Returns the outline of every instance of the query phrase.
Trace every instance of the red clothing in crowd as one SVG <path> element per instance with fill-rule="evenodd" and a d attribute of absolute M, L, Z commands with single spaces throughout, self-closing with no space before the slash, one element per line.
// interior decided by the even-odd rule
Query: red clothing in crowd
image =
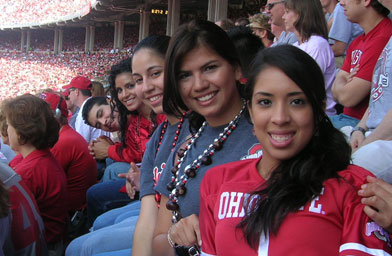
<path fill-rule="evenodd" d="M 108 152 L 108 156 L 112 159 L 117 162 L 124 162 L 131 163 L 131 162 L 140 163 L 141 162 L 146 145 L 152 133 L 154 128 L 152 122 L 140 115 L 132 115 L 129 119 L 129 124 L 128 129 L 125 136 L 126 143 L 126 147 L 123 146 L 123 143 L 119 142 L 109 147 Z M 157 126 L 167 118 L 163 115 L 157 115 L 156 120 Z"/>
<path fill-rule="evenodd" d="M 364 33 L 360 35 L 349 45 L 344 63 L 341 69 L 349 73 L 350 73 L 352 69 L 359 65 L 359 69 L 355 77 L 371 82 L 372 81 L 373 71 L 379 56 L 392 35 L 392 21 L 388 18 L 384 18 L 378 25 L 365 35 Z M 369 100 L 369 96 L 366 96 L 360 103 L 353 107 L 344 107 L 344 114 L 359 119 L 361 119 L 368 106 Z"/>
<path fill-rule="evenodd" d="M 86 203 L 86 193 L 89 187 L 93 185 L 97 182 L 97 166 L 96 162 L 90 154 L 88 149 L 88 145 L 83 137 L 68 125 L 64 125 L 60 131 L 58 141 L 51 150 L 52 153 L 65 172 L 67 179 L 68 207 L 68 211 L 76 211 L 81 209 Z"/>
<path fill-rule="evenodd" d="M 12 168 L 15 169 L 15 167 L 19 162 L 23 160 L 23 156 L 21 154 L 17 154 L 9 163 L 8 165 Z"/>
<path fill-rule="evenodd" d="M 36 199 L 39 210 L 45 226 L 45 236 L 47 243 L 56 243 L 62 240 L 66 233 L 66 228 L 68 220 L 67 203 L 67 196 L 66 177 L 62 168 L 48 149 L 36 150 L 29 154 L 13 167 L 16 172 L 20 175 Z"/>
<path fill-rule="evenodd" d="M 324 181 L 321 195 L 316 197 L 295 212 L 290 213 L 282 222 L 276 235 L 272 234 L 261 235 L 258 248 L 251 248 L 246 241 L 242 229 L 237 227 L 245 215 L 244 202 L 251 204 L 258 199 L 250 194 L 255 191 L 266 181 L 262 178 L 257 169 L 257 164 L 260 159 L 252 159 L 229 163 L 209 170 L 204 177 L 201 186 L 200 227 L 202 242 L 202 255 L 250 255 L 302 255 L 390 255 L 392 251 L 388 233 L 384 233 L 382 229 L 363 212 L 364 207 L 357 192 L 366 181 L 366 176 L 373 174 L 360 167 L 351 165 L 345 170 L 339 172 L 340 179 L 332 178 Z"/>

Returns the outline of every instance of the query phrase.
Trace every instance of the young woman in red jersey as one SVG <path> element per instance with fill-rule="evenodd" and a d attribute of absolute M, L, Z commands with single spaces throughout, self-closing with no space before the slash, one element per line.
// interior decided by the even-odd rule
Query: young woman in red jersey
<path fill-rule="evenodd" d="M 202 255 L 372 255 L 389 255 L 392 250 L 388 233 L 369 218 L 363 211 L 364 206 L 356 192 L 371 173 L 357 166 L 350 165 L 351 150 L 342 133 L 334 128 L 325 112 L 326 95 L 323 76 L 317 64 L 309 55 L 295 47 L 286 45 L 265 49 L 258 54 L 251 69 L 248 85 L 248 106 L 255 133 L 263 148 L 263 157 L 219 166 L 206 173 L 201 185 L 200 227 L 202 240 Z"/>

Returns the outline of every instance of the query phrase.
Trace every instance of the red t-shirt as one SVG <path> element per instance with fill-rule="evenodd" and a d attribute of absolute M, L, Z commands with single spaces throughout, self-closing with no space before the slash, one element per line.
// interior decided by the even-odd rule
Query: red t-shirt
<path fill-rule="evenodd" d="M 392 34 L 392 21 L 388 18 L 384 18 L 376 27 L 366 34 L 362 34 L 352 41 L 347 50 L 347 54 L 341 69 L 349 73 L 353 68 L 359 64 L 359 69 L 355 77 L 371 82 L 374 68 L 379 57 L 383 49 L 389 40 Z M 358 104 L 354 107 L 344 107 L 344 114 L 359 119 L 361 119 L 368 106 L 369 96 L 367 96 Z M 370 89 L 369 94 L 370 96 Z"/>
<path fill-rule="evenodd" d="M 97 182 L 97 166 L 96 162 L 90 154 L 88 148 L 88 144 L 85 139 L 68 125 L 65 125 L 60 131 L 58 141 L 51 150 L 52 153 L 65 172 L 67 179 L 68 203 L 68 211 L 75 211 L 81 209 L 86 203 L 86 193 L 89 188 Z"/>
<path fill-rule="evenodd" d="M 68 218 L 67 205 L 67 192 L 66 177 L 62 168 L 48 149 L 36 150 L 28 155 L 13 168 L 22 178 L 34 196 L 44 223 L 46 233 L 45 236 L 47 243 L 55 243 L 60 241 L 65 237 Z"/>
<path fill-rule="evenodd" d="M 125 136 L 126 143 L 126 147 L 123 146 L 123 143 L 119 142 L 109 147 L 108 152 L 108 156 L 112 159 L 117 162 L 125 162 L 129 163 L 131 162 L 140 163 L 142 159 L 145 149 L 147 143 L 154 128 L 152 122 L 140 115 L 131 115 L 129 119 L 129 124 L 128 129 Z M 165 115 L 157 115 L 156 118 L 157 126 L 165 120 Z"/>
<path fill-rule="evenodd" d="M 347 170 L 339 172 L 342 179 L 329 179 L 324 182 L 321 194 L 296 212 L 290 213 L 283 221 L 276 236 L 271 234 L 266 237 L 262 236 L 257 249 L 251 248 L 246 241 L 242 231 L 237 226 L 245 215 L 244 206 L 244 200 L 251 203 L 258 199 L 250 194 L 266 181 L 259 174 L 256 166 L 260 159 L 250 159 L 231 163 L 215 167 L 207 172 L 201 184 L 200 228 L 201 232 L 203 255 L 251 255 L 285 255 L 295 256 L 312 255 L 387 255 L 382 252 L 392 253 L 391 245 L 382 239 L 389 239 L 388 233 L 384 234 L 379 231 L 380 227 L 367 216 L 363 211 L 364 206 L 361 202 L 357 192 L 362 184 L 366 182 L 366 175 L 373 175 L 361 167 L 350 165 Z"/>

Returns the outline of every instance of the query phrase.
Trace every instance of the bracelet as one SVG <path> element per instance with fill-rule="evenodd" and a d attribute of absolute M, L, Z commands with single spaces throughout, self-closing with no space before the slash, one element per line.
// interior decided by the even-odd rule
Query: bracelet
<path fill-rule="evenodd" d="M 366 130 L 364 128 L 357 126 L 358 127 L 354 127 L 350 134 L 350 138 L 355 131 L 360 131 L 365 137 Z"/>
<path fill-rule="evenodd" d="M 172 248 L 176 248 L 178 245 L 172 241 L 171 236 L 170 238 L 170 233 L 172 226 L 171 226 L 168 231 L 167 237 L 169 244 Z"/>

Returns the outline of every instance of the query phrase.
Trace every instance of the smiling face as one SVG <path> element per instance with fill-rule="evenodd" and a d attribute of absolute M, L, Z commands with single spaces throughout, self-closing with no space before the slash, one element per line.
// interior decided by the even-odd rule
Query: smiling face
<path fill-rule="evenodd" d="M 311 105 L 303 91 L 284 73 L 281 70 L 274 67 L 269 67 L 264 70 L 258 75 L 256 79 L 252 96 L 252 101 L 249 110 L 254 127 L 255 133 L 263 148 L 263 156 L 261 165 L 272 166 L 276 166 L 283 160 L 289 159 L 295 156 L 308 144 L 312 137 L 314 132 L 314 128 L 313 111 Z"/>
<path fill-rule="evenodd" d="M 240 67 L 234 67 L 226 60 L 210 49 L 204 46 L 199 46 L 191 51 L 183 58 L 178 77 L 178 81 L 181 98 L 187 107 L 203 116 L 211 126 L 227 124 L 238 112 L 242 105 L 235 81 L 241 78 Z"/>
<path fill-rule="evenodd" d="M 285 26 L 285 30 L 290 32 L 294 32 L 296 29 L 295 30 L 295 25 L 299 18 L 299 16 L 294 10 L 285 8 L 285 12 L 282 18 L 283 18 Z"/>
<path fill-rule="evenodd" d="M 114 111 L 112 117 L 111 113 L 111 109 L 110 106 L 105 104 L 99 105 L 100 104 L 95 104 L 91 109 L 88 115 L 88 121 L 91 126 L 96 128 L 99 129 L 110 132 L 118 131 L 120 128 L 118 120 L 118 112 Z"/>
<path fill-rule="evenodd" d="M 136 93 L 139 98 L 146 104 L 151 107 L 153 111 L 157 114 L 163 114 L 162 102 L 163 98 L 164 79 L 163 81 L 164 75 L 163 73 L 164 69 L 164 59 L 159 55 L 152 50 L 148 49 L 141 49 L 133 55 L 132 63 L 133 77 L 136 84 Z"/>
<path fill-rule="evenodd" d="M 142 100 L 139 98 L 137 96 L 135 88 L 135 83 L 132 76 L 132 73 L 128 72 L 123 72 L 116 76 L 115 81 L 115 86 L 118 98 L 121 103 L 130 111 L 134 111 L 139 109 L 143 104 Z"/>

